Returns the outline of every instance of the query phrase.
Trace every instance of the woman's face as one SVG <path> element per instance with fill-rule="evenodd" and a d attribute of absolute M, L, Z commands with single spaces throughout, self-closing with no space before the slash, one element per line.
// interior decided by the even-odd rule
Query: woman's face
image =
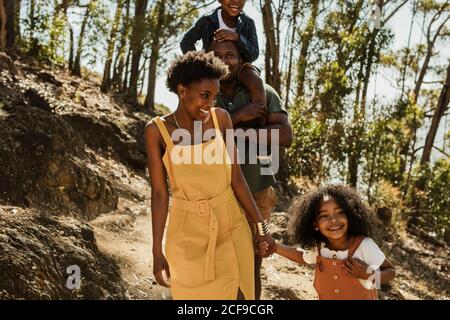
<path fill-rule="evenodd" d="M 314 223 L 314 229 L 320 231 L 323 236 L 328 239 L 337 240 L 344 238 L 346 236 L 348 228 L 348 220 L 346 215 L 340 206 L 333 200 L 329 200 L 327 201 L 322 201 L 319 207 L 319 212 Z"/>
<path fill-rule="evenodd" d="M 235 17 L 239 15 L 242 11 L 245 4 L 245 0 L 219 0 L 220 4 L 221 2 L 222 9 L 227 15 L 231 17 Z"/>
<path fill-rule="evenodd" d="M 194 121 L 202 121 L 203 123 L 207 122 L 210 117 L 210 108 L 215 106 L 216 98 L 220 89 L 219 79 L 204 79 L 198 82 L 194 82 L 186 86 L 179 84 L 178 87 L 178 93 L 181 105 Z"/>

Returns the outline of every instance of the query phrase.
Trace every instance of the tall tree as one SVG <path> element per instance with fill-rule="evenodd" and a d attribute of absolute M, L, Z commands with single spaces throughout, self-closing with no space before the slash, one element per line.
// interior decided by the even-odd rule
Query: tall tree
<path fill-rule="evenodd" d="M 428 132 L 420 163 L 422 165 L 429 163 L 430 159 L 431 153 L 438 128 L 442 118 L 448 109 L 450 98 L 450 63 L 447 70 L 446 78 L 443 85 L 438 101 L 438 103 L 434 112 L 431 125 Z"/>
<path fill-rule="evenodd" d="M 304 86 L 306 75 L 307 64 L 310 44 L 312 39 L 314 35 L 314 31 L 316 26 L 319 9 L 319 0 L 310 0 L 309 5 L 310 3 L 311 10 L 309 18 L 304 30 L 300 31 L 301 47 L 300 56 L 298 60 L 297 67 L 297 87 L 296 94 L 298 98 L 302 97 L 304 93 Z"/>
<path fill-rule="evenodd" d="M 111 81 L 111 69 L 115 45 L 118 31 L 122 14 L 123 6 L 123 0 L 118 0 L 110 34 L 108 43 L 107 54 L 103 73 L 103 77 L 101 87 L 102 92 L 106 92 L 110 89 Z"/>
<path fill-rule="evenodd" d="M 264 32 L 266 37 L 265 68 L 265 81 L 274 88 L 277 92 L 281 93 L 281 83 L 280 60 L 280 49 L 281 41 L 280 37 L 281 29 L 280 31 L 281 23 L 287 10 L 288 0 L 280 0 L 276 6 L 273 1 L 265 0 L 264 1 L 260 0 L 260 8 L 262 13 Z"/>
<path fill-rule="evenodd" d="M 145 13 L 147 9 L 148 4 L 148 0 L 135 0 L 135 12 L 132 30 L 131 39 L 131 44 L 130 44 L 132 53 L 131 58 L 131 65 L 129 85 L 128 90 L 128 94 L 130 98 L 133 102 L 137 102 L 137 91 L 139 75 L 139 66 L 142 53 L 143 49 L 143 41 L 146 28 L 145 17 Z"/>
<path fill-rule="evenodd" d="M 86 31 L 86 27 L 90 18 L 92 11 L 96 9 L 95 8 L 97 4 L 97 0 L 91 0 L 87 6 L 84 15 L 81 26 L 80 31 L 78 38 L 77 52 L 75 58 L 72 72 L 74 75 L 81 76 L 81 57 L 83 52 L 83 48 L 85 37 Z"/>
<path fill-rule="evenodd" d="M 17 13 L 15 0 L 0 0 L 0 49 L 4 49 L 11 52 L 14 48 L 16 35 L 16 17 Z"/>
<path fill-rule="evenodd" d="M 157 74 L 157 70 L 159 55 L 161 44 L 160 40 L 161 38 L 161 31 L 166 22 L 167 17 L 166 12 L 166 0 L 159 0 L 156 5 L 155 8 L 156 23 L 154 27 L 153 32 L 151 32 L 151 50 L 149 70 L 148 85 L 147 94 L 145 102 L 145 106 L 151 111 L 155 110 L 154 109 L 154 104 L 155 90 Z"/>
<path fill-rule="evenodd" d="M 126 90 L 126 86 L 123 85 L 127 82 L 122 78 L 126 78 L 126 74 L 124 77 L 124 69 L 126 64 L 127 56 L 127 41 L 129 36 L 130 30 L 130 4 L 131 0 L 125 0 L 125 12 L 123 16 L 122 22 L 122 26 L 120 32 L 120 39 L 114 64 L 114 67 L 112 83 L 114 89 L 120 91 Z"/>

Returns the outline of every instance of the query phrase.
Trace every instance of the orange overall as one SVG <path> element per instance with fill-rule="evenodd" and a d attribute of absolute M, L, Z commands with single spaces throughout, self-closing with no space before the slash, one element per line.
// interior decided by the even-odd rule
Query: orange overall
<path fill-rule="evenodd" d="M 253 274 L 254 264 L 253 247 L 250 229 L 243 211 L 236 198 L 231 185 L 231 162 L 217 120 L 214 107 L 211 111 L 215 130 L 215 138 L 205 143 L 194 145 L 175 145 L 172 140 L 161 118 L 155 118 L 155 122 L 159 129 L 167 146 L 166 151 L 162 159 L 168 175 L 173 197 L 172 205 L 170 210 L 166 241 L 166 254 L 171 274 L 171 291 L 174 299 L 236 299 L 239 288 L 247 301 L 254 298 L 254 278 Z M 206 157 L 204 151 L 218 155 L 220 159 L 215 163 L 180 163 L 174 160 L 176 155 L 187 153 L 201 152 L 204 161 Z"/>
<path fill-rule="evenodd" d="M 314 286 L 319 296 L 319 300 L 377 300 L 378 297 L 376 288 L 371 289 L 367 289 L 362 285 L 358 279 L 346 275 L 343 270 L 343 262 L 344 261 L 332 258 L 327 258 L 320 256 L 320 248 L 318 248 L 319 252 L 315 269 L 315 273 Z M 361 243 L 364 237 L 356 237 L 352 239 L 348 252 L 348 257 L 353 257 L 354 253 Z"/>

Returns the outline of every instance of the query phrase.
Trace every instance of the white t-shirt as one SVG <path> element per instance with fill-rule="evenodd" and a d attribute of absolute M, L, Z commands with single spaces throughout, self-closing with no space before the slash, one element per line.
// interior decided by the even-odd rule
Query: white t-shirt
<path fill-rule="evenodd" d="M 226 24 L 223 20 L 222 13 L 222 9 L 220 9 L 219 8 L 218 13 L 219 29 L 225 29 L 234 32 L 236 32 L 236 28 L 232 28 L 227 25 Z"/>
<path fill-rule="evenodd" d="M 379 268 L 385 260 L 386 258 L 384 254 L 375 242 L 370 238 L 364 238 L 359 247 L 354 252 L 353 258 L 357 258 L 363 261 L 370 266 L 372 270 L 379 270 Z M 321 256 L 328 258 L 332 258 L 335 254 L 338 260 L 345 260 L 348 256 L 348 250 L 342 251 L 337 251 L 331 250 L 325 247 L 325 243 L 321 243 L 321 247 L 320 252 Z M 318 253 L 316 248 L 309 250 L 304 250 L 300 248 L 297 248 L 298 251 L 303 252 L 303 259 L 306 263 L 311 264 L 315 264 Z M 367 289 L 371 289 L 374 285 L 373 281 L 367 280 L 359 279 L 360 283 Z"/>

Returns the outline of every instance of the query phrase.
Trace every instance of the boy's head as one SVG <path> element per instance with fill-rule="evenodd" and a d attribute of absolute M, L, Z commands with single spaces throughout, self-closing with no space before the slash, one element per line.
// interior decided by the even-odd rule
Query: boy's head
<path fill-rule="evenodd" d="M 208 49 L 208 52 L 213 52 L 215 56 L 225 63 L 228 67 L 229 71 L 228 75 L 226 77 L 222 78 L 222 82 L 231 82 L 237 80 L 237 76 L 242 64 L 243 60 L 241 56 L 238 48 L 234 42 L 230 41 L 221 41 L 223 42 L 212 41 Z"/>
<path fill-rule="evenodd" d="M 225 13 L 227 15 L 230 17 L 234 18 L 240 15 L 243 10 L 246 1 L 244 0 L 218 0 L 221 5 L 222 9 Z"/>
<path fill-rule="evenodd" d="M 292 213 L 288 231 L 292 240 L 305 248 L 310 248 L 315 246 L 318 242 L 327 241 L 327 239 L 337 239 L 348 236 L 368 236 L 369 230 L 369 209 L 364 203 L 358 194 L 352 188 L 341 185 L 329 185 L 318 189 L 307 194 L 294 204 L 290 211 Z"/>

